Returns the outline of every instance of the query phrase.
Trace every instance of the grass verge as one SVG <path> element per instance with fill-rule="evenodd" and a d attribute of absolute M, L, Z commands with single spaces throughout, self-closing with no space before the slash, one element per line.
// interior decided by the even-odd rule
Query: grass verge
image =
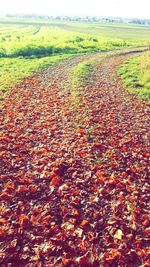
<path fill-rule="evenodd" d="M 39 58 L 30 59 L 28 58 L 19 58 L 21 57 L 9 59 L 11 58 L 1 58 L 0 61 L 0 100 L 4 100 L 5 94 L 9 92 L 9 89 L 11 89 L 13 85 L 19 83 L 22 79 L 31 75 L 35 72 L 60 62 L 61 61 L 68 58 L 73 57 L 70 55 L 58 55 L 60 56 L 55 56 Z"/>
<path fill-rule="evenodd" d="M 119 72 L 122 78 L 124 83 L 127 87 L 130 93 L 139 95 L 142 99 L 147 100 L 150 105 L 150 52 L 148 51 L 142 55 L 133 57 L 127 61 L 120 67 Z"/>
<path fill-rule="evenodd" d="M 72 85 L 74 89 L 74 90 L 77 94 L 77 90 L 81 87 L 83 87 L 85 82 L 86 82 L 87 78 L 92 75 L 94 71 L 94 67 L 92 63 L 93 62 L 87 61 L 85 61 L 79 64 L 73 69 L 72 74 Z"/>

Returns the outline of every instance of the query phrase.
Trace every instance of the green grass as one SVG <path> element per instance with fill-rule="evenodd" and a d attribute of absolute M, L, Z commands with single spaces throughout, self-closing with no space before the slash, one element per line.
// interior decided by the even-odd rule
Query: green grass
<path fill-rule="evenodd" d="M 17 20 L 12 19 L 9 23 L 17 23 L 15 24 L 3 24 L 4 20 L 1 20 L 0 27 L 0 57 L 16 57 L 21 56 L 25 57 L 38 56 L 45 56 L 57 54 L 70 53 L 82 53 L 96 51 L 106 51 L 121 48 L 142 45 L 150 45 L 150 27 L 133 25 L 104 23 L 92 23 L 70 22 L 51 21 L 43 20 L 27 20 L 23 19 Z"/>
<path fill-rule="evenodd" d="M 142 99 L 147 100 L 149 104 L 150 102 L 150 52 L 148 52 L 143 55 L 137 56 L 135 56 L 127 61 L 120 67 L 119 72 L 122 78 L 124 83 L 127 87 L 128 88 L 130 93 L 139 95 Z"/>
<path fill-rule="evenodd" d="M 0 19 L 1 22 L 8 22 L 8 23 L 12 22 L 14 23 L 15 21 L 19 23 L 35 26 L 39 25 L 37 26 L 43 25 L 47 25 L 51 28 L 55 26 L 55 28 L 57 27 L 60 29 L 64 29 L 71 32 L 85 34 L 96 35 L 98 36 L 119 39 L 127 41 L 130 41 L 135 44 L 140 43 L 145 43 L 150 42 L 150 26 L 132 24 L 122 23 L 113 23 L 91 22 L 73 22 L 65 21 L 53 20 L 51 21 L 47 19 L 30 19 L 18 18 L 20 19 L 14 18 L 8 18 L 6 19 Z"/>
<path fill-rule="evenodd" d="M 72 82 L 73 88 L 78 89 L 80 87 L 84 86 L 86 80 L 92 75 L 94 71 L 94 67 L 91 61 L 92 60 L 88 60 L 88 61 L 83 62 L 79 64 L 75 67 L 73 68 L 72 75 Z"/>
<path fill-rule="evenodd" d="M 9 19 L 0 19 L 0 89 L 2 94 L 1 99 L 3 98 L 5 93 L 9 87 L 18 82 L 23 78 L 29 76 L 34 72 L 42 68 L 57 62 L 67 57 L 84 53 L 90 53 L 96 51 L 108 51 L 136 46 L 149 45 L 150 41 L 150 27 L 146 27 L 142 26 L 121 24 L 91 23 L 51 21 L 40 19 Z M 79 66 L 84 72 L 88 71 L 85 66 Z M 78 75 L 80 72 L 78 69 Z"/>
<path fill-rule="evenodd" d="M 0 92 L 1 90 L 0 98 L 2 101 L 5 96 L 5 95 L 13 85 L 19 83 L 22 79 L 31 75 L 35 72 L 48 67 L 48 66 L 53 65 L 61 61 L 70 57 L 72 56 L 70 55 L 62 55 L 60 56 L 55 56 L 39 58 L 30 59 L 28 58 L 1 58 L 0 61 Z"/>
<path fill-rule="evenodd" d="M 70 73 L 71 77 L 72 86 L 71 87 L 70 94 L 71 92 L 71 100 L 73 105 L 76 110 L 76 114 L 74 120 L 74 127 L 77 128 L 82 128 L 82 126 L 81 122 L 84 121 L 87 116 L 88 112 L 88 108 L 85 108 L 81 115 L 80 108 L 83 104 L 86 106 L 86 102 L 84 97 L 84 93 L 83 92 L 86 88 L 87 83 L 90 79 L 95 73 L 95 64 L 96 58 L 95 56 L 92 58 L 88 59 L 83 62 L 80 63 L 72 69 Z"/>
<path fill-rule="evenodd" d="M 130 42 L 123 40 L 120 38 L 101 36 L 89 33 L 86 33 L 86 29 L 83 28 L 82 33 L 75 31 L 77 31 L 76 27 L 68 26 L 64 24 L 50 24 L 50 26 L 30 25 L 6 25 L 0 24 L 0 57 L 16 57 L 21 56 L 25 57 L 38 56 L 44 56 L 60 54 L 69 53 L 82 53 L 96 51 L 105 51 L 131 46 Z"/>
<path fill-rule="evenodd" d="M 72 88 L 71 93 L 73 102 L 77 104 L 76 105 L 77 107 L 80 103 L 80 97 L 82 97 L 82 89 L 85 85 L 87 80 L 89 80 L 92 76 L 94 73 L 95 68 L 94 67 L 94 59 L 90 59 L 85 61 L 81 63 L 79 63 L 76 67 L 75 66 L 71 72 Z"/>
<path fill-rule="evenodd" d="M 133 25 L 127 24 L 100 23 L 89 23 L 85 25 L 78 27 L 78 25 L 76 25 L 76 31 L 81 32 L 79 33 L 85 32 L 92 35 L 93 31 L 95 35 L 100 36 L 119 39 L 124 41 L 125 42 L 129 42 L 131 46 L 132 45 L 136 46 L 139 45 L 145 45 L 150 44 L 150 26 Z"/>

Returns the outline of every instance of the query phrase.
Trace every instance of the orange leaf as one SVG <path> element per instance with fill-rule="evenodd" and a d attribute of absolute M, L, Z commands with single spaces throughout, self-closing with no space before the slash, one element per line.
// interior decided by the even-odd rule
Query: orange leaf
<path fill-rule="evenodd" d="M 98 170 L 96 174 L 97 174 L 98 178 L 98 182 L 101 184 L 104 184 L 105 179 L 104 178 L 104 173 L 102 171 Z"/>
<path fill-rule="evenodd" d="M 20 185 L 16 191 L 18 193 L 25 192 L 23 191 L 28 191 L 28 188 L 26 186 L 22 185 Z"/>
<path fill-rule="evenodd" d="M 4 187 L 6 191 L 7 190 L 13 190 L 14 188 L 14 184 L 11 182 L 7 182 Z"/>
<path fill-rule="evenodd" d="M 64 265 L 68 265 L 71 261 L 71 259 L 62 258 L 62 261 Z"/>
<path fill-rule="evenodd" d="M 73 209 L 72 214 L 72 215 L 76 216 L 80 215 L 79 214 L 77 209 Z"/>
<path fill-rule="evenodd" d="M 85 134 L 85 130 L 79 127 L 77 130 L 77 133 L 81 135 Z"/>
<path fill-rule="evenodd" d="M 84 226 L 88 224 L 89 222 L 89 221 L 84 219 L 81 223 L 80 226 Z"/>
<path fill-rule="evenodd" d="M 27 216 L 23 214 L 22 213 L 19 217 L 19 223 L 21 227 L 23 227 L 27 225 L 29 221 L 29 220 L 28 216 Z"/>
<path fill-rule="evenodd" d="M 5 218 L 0 218 L 0 224 L 5 224 L 7 221 Z"/>

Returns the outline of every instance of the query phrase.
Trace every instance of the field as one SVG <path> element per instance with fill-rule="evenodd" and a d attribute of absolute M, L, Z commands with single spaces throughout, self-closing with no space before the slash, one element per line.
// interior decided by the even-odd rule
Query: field
<path fill-rule="evenodd" d="M 11 21 L 4 19 L 1 20 L 0 29 L 0 84 L 1 94 L 0 99 L 3 100 L 10 87 L 14 84 L 20 81 L 21 79 L 30 75 L 34 72 L 59 61 L 77 54 L 111 50 L 137 46 L 142 46 L 149 45 L 149 37 L 150 31 L 149 27 L 114 24 L 86 23 L 74 23 L 65 22 L 61 23 L 57 21 L 52 22 L 40 20 L 21 20 L 16 21 L 12 19 Z"/>
<path fill-rule="evenodd" d="M 150 250 L 149 184 L 150 133 L 149 86 L 149 27 L 125 25 L 98 24 L 63 22 L 33 21 L 18 20 L 16 25 L 14 19 L 8 25 L 4 19 L 1 25 L 1 44 L 0 73 L 1 99 L 0 122 L 1 126 L 0 141 L 0 267 L 146 267 L 150 266 L 149 256 Z"/>
<path fill-rule="evenodd" d="M 65 53 L 79 53 L 97 51 L 105 51 L 110 50 L 114 48 L 121 47 L 125 47 L 131 45 L 131 44 L 124 40 L 120 38 L 114 38 L 110 37 L 100 36 L 100 34 L 95 35 L 86 33 L 86 29 L 79 27 L 79 29 L 68 25 L 55 23 L 48 26 L 22 25 L 1 26 L 1 35 L 0 56 L 4 57 L 33 56 L 41 56 L 58 54 Z M 82 31 L 82 33 L 79 32 Z"/>
<path fill-rule="evenodd" d="M 12 19 L 10 23 L 6 20 L 2 20 L 0 26 L 0 78 L 0 99 L 3 100 L 8 91 L 14 83 L 15 84 L 25 77 L 26 77 L 46 66 L 53 64 L 74 54 L 97 51 L 105 51 L 130 45 L 126 41 L 97 35 L 91 35 L 84 32 L 85 25 L 72 26 L 72 25 L 56 23 L 50 23 L 38 21 L 37 22 L 29 20 L 29 21 L 14 22 Z M 78 33 L 81 29 L 84 33 Z"/>

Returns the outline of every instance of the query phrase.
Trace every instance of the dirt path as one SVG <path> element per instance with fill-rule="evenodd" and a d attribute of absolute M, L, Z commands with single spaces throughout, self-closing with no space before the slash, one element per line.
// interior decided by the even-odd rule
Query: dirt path
<path fill-rule="evenodd" d="M 0 192 L 1 205 L 0 210 L 0 263 L 1 267 L 10 266 L 38 266 L 42 267 L 65 266 L 109 266 L 133 266 L 149 266 L 148 253 L 150 228 L 148 213 L 149 209 L 148 204 L 149 194 L 148 187 L 149 157 L 150 139 L 148 135 L 150 127 L 148 106 L 136 97 L 128 94 L 117 75 L 116 68 L 130 55 L 121 55 L 113 53 L 103 57 L 96 54 L 95 73 L 80 90 L 80 94 L 76 102 L 72 96 L 71 87 L 70 70 L 80 62 L 88 57 L 84 56 L 67 61 L 25 80 L 13 90 L 10 96 L 6 99 L 4 108 L 1 113 L 0 156 L 1 163 Z"/>

